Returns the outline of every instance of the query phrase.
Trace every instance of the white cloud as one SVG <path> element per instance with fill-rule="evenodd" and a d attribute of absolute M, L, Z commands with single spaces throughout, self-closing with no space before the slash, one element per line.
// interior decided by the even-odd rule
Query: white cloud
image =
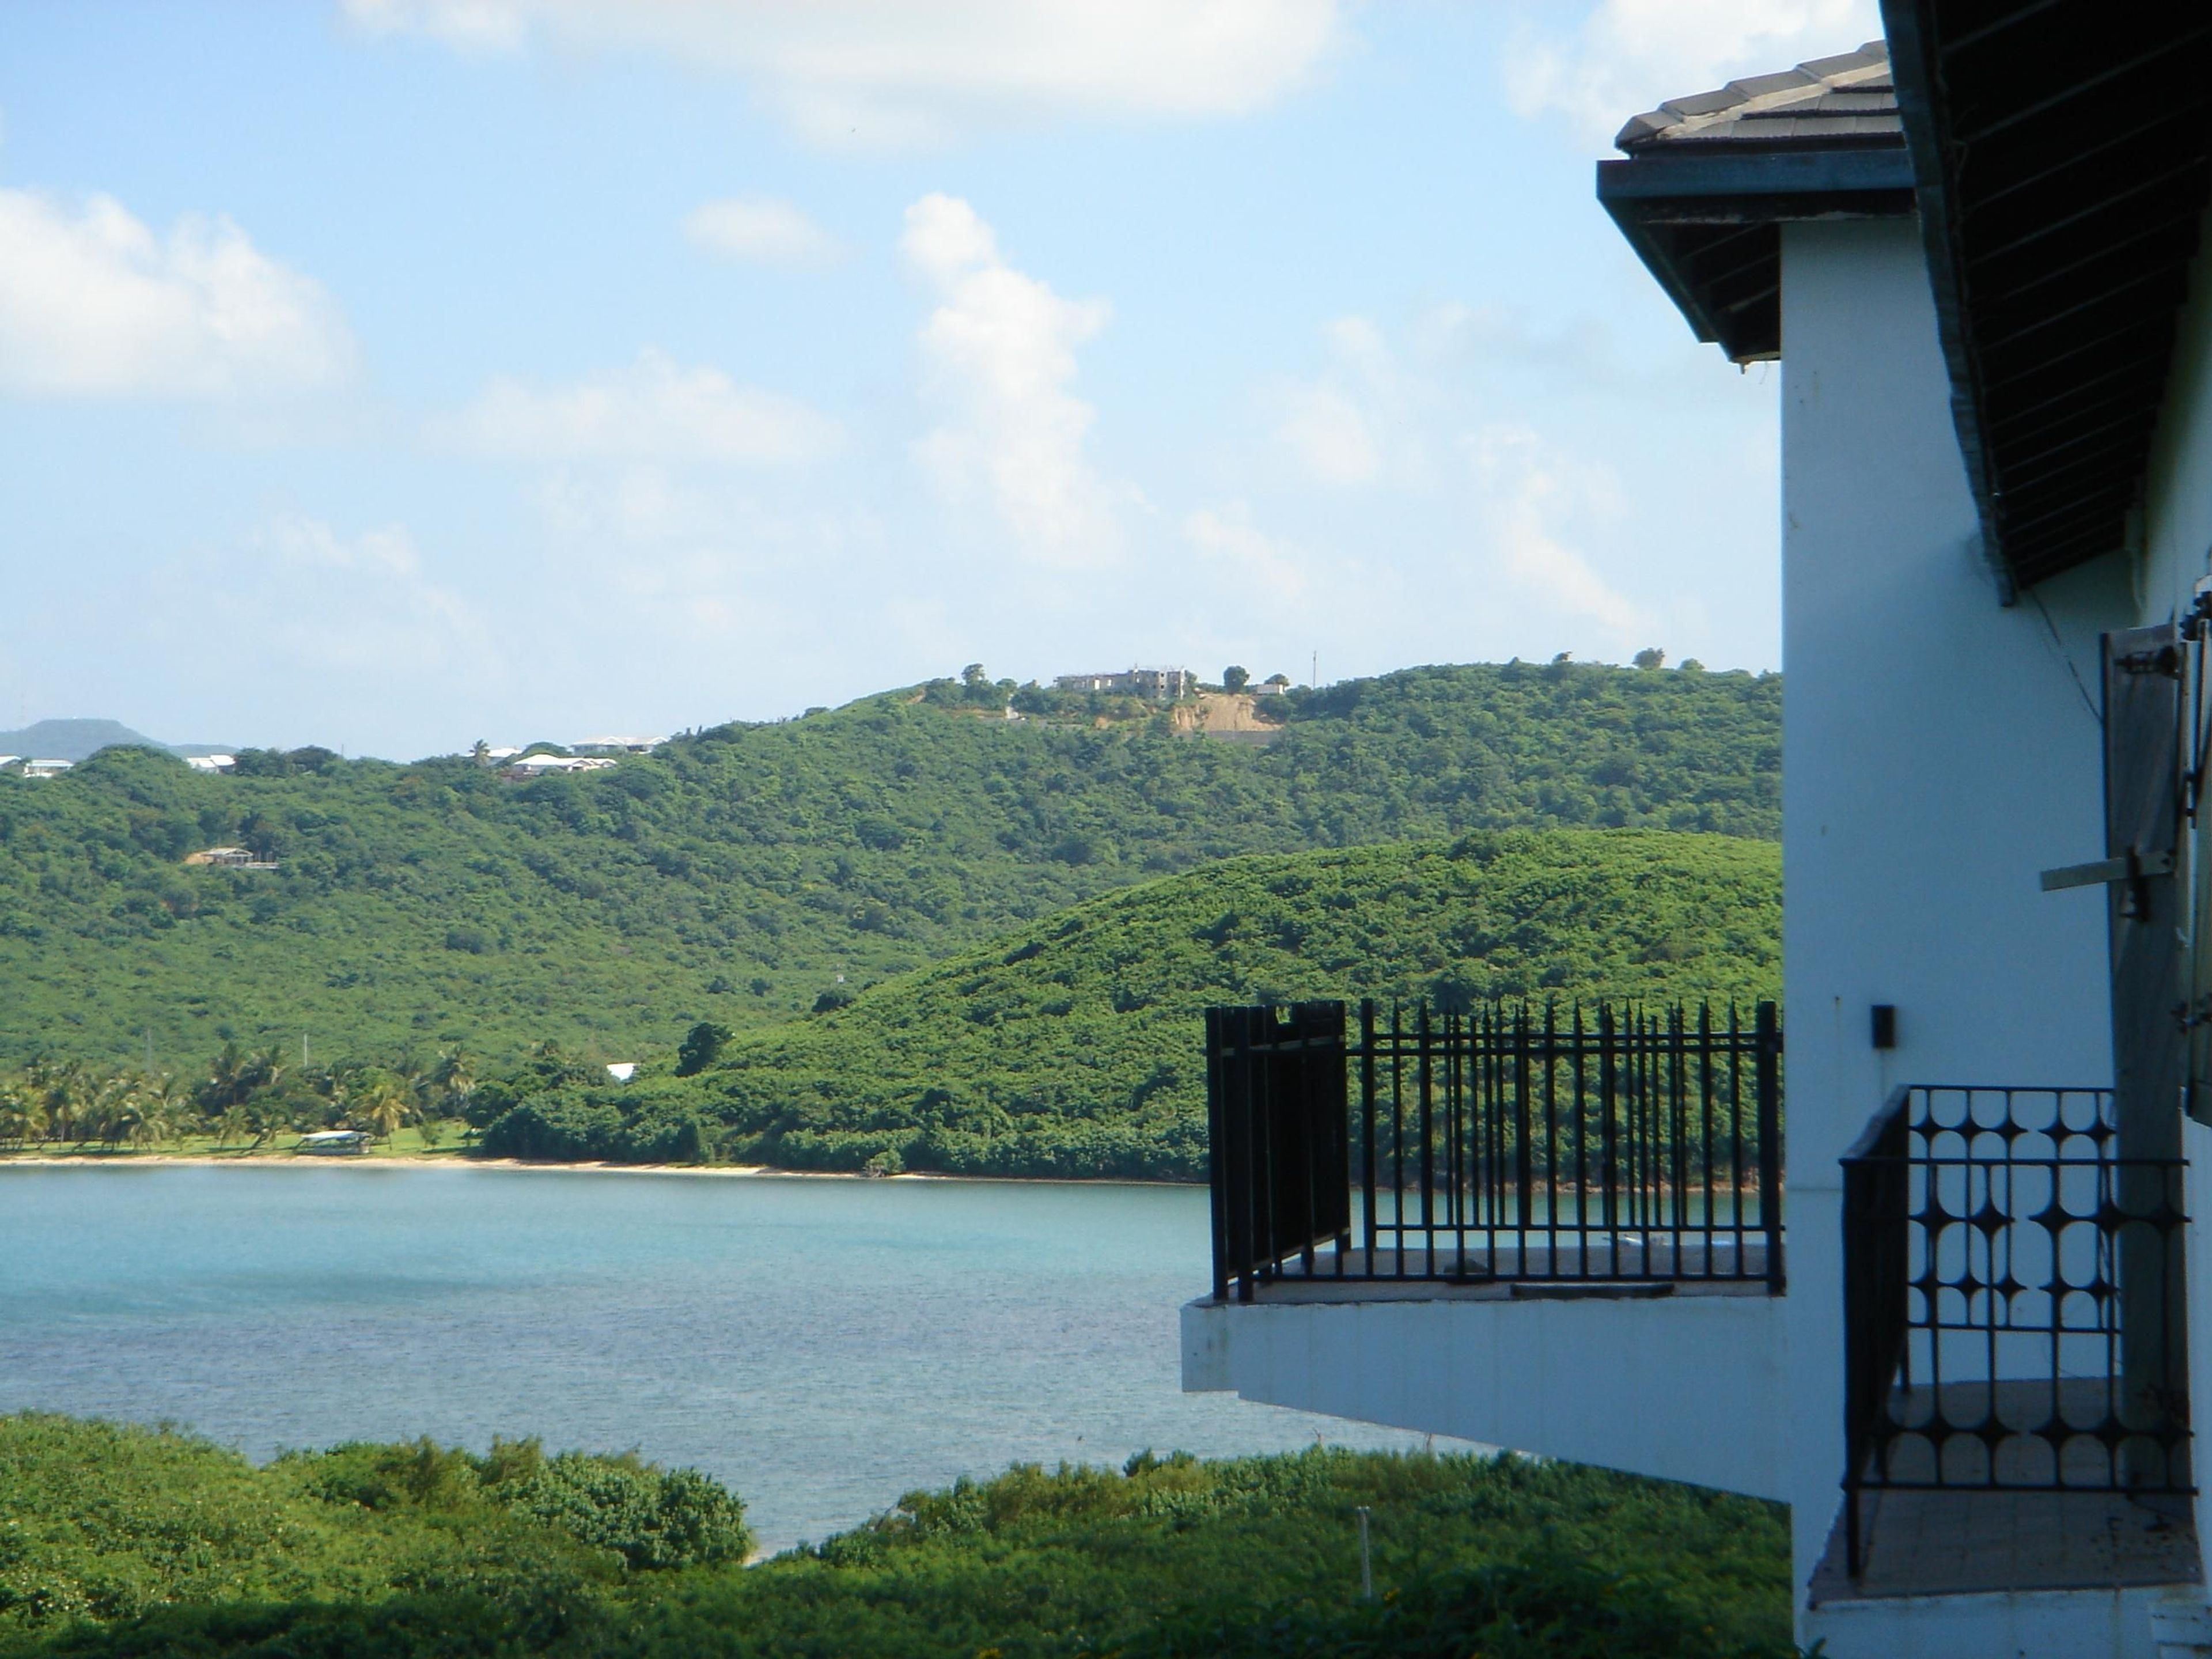
<path fill-rule="evenodd" d="M 685 235 L 696 246 L 717 255 L 742 262 L 791 269 L 818 268 L 835 263 L 844 252 L 836 240 L 794 205 L 780 198 L 757 196 L 720 199 L 705 203 L 689 214 L 683 223 Z"/>
<path fill-rule="evenodd" d="M 1502 424 L 1485 428 L 1468 439 L 1495 552 L 1504 574 L 1569 614 L 1595 621 L 1622 643 L 1627 643 L 1649 624 L 1644 611 L 1606 581 L 1585 555 L 1565 539 L 1568 526 L 1577 519 L 1618 517 L 1619 486 L 1612 473 L 1601 467 L 1578 462 L 1546 444 L 1526 427 Z"/>
<path fill-rule="evenodd" d="M 994 505 L 1024 554 L 1060 563 L 1091 562 L 1111 551 L 1116 540 L 1113 490 L 1095 473 L 1085 451 L 1094 410 L 1070 390 L 1077 368 L 1075 349 L 1103 330 L 1111 313 L 1104 302 L 1063 300 L 1047 284 L 1005 264 L 992 230 L 964 200 L 932 193 L 908 207 L 902 249 L 909 263 L 942 296 L 918 337 L 930 393 L 948 417 L 915 447 L 924 471 L 943 497 L 957 504 L 983 495 Z"/>
<path fill-rule="evenodd" d="M 1426 471 L 1426 429 L 1439 418 L 1439 393 L 1426 373 L 1408 372 L 1372 319 L 1355 315 L 1335 319 L 1322 330 L 1328 360 L 1322 374 L 1311 380 L 1283 383 L 1267 394 L 1274 407 L 1274 437 L 1296 457 L 1303 474 L 1338 487 L 1419 481 Z M 1421 353 L 1433 358 L 1437 328 L 1425 319 L 1414 343 Z"/>
<path fill-rule="evenodd" d="M 1327 386 L 1293 386 L 1286 391 L 1278 434 L 1318 478 L 1334 485 L 1372 483 L 1382 472 L 1381 451 L 1366 415 L 1354 401 L 1341 392 Z"/>
<path fill-rule="evenodd" d="M 879 144 L 939 138 L 984 120 L 1064 113 L 1180 117 L 1235 115 L 1263 106 L 1310 80 L 1343 34 L 1337 0 L 934 0 L 924 6 L 909 0 L 341 0 L 347 17 L 370 33 L 418 33 L 465 51 L 516 52 L 542 41 L 573 52 L 610 48 L 661 52 L 685 64 L 737 74 L 801 132 L 819 140 Z"/>
<path fill-rule="evenodd" d="M 348 539 L 321 520 L 297 513 L 275 516 L 246 539 L 241 559 L 252 579 L 239 581 L 240 558 L 222 560 L 230 580 L 203 587 L 237 637 L 253 639 L 256 649 L 324 675 L 334 672 L 393 684 L 432 674 L 476 681 L 498 671 L 501 658 L 492 632 L 457 592 L 430 578 L 412 536 L 401 526 L 370 530 Z"/>
<path fill-rule="evenodd" d="M 680 367 L 661 351 L 647 349 L 625 368 L 568 387 L 541 389 L 504 376 L 491 382 L 468 409 L 432 422 L 433 439 L 449 447 L 486 455 L 540 461 L 622 459 L 786 465 L 813 460 L 835 447 L 840 435 L 836 422 L 801 402 L 735 382 L 717 368 Z"/>
<path fill-rule="evenodd" d="M 1305 592 L 1308 584 L 1303 553 L 1291 544 L 1261 531 L 1252 522 L 1248 505 L 1239 501 L 1222 509 L 1202 508 L 1188 515 L 1183 521 L 1184 535 L 1194 550 L 1230 580 L 1233 590 L 1250 599 L 1257 591 L 1273 601 L 1296 599 Z"/>
<path fill-rule="evenodd" d="M 185 216 L 162 240 L 114 198 L 95 194 L 74 210 L 36 192 L 0 188 L 0 389 L 23 394 L 73 397 L 219 398 L 313 389 L 347 380 L 355 367 L 356 346 L 337 307 L 319 284 L 268 258 L 228 219 Z"/>
<path fill-rule="evenodd" d="M 1605 144 L 1631 116 L 1656 108 L 1663 100 L 1713 89 L 1738 76 L 1773 72 L 1807 60 L 1851 51 L 1883 33 L 1876 0 L 1601 0 L 1572 31 L 1524 30 L 1506 54 L 1504 70 L 1509 103 L 1524 118 L 1554 113 L 1565 116 L 1579 140 Z"/>

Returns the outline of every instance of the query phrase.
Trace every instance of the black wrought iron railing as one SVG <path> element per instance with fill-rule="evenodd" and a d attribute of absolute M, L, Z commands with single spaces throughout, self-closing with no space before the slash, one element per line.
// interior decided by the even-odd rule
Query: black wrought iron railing
<path fill-rule="evenodd" d="M 1492 1008 L 1463 1012 L 1367 1001 L 1352 1025 L 1343 1003 L 1209 1010 L 1207 1030 L 1215 1297 L 1251 1300 L 1261 1285 L 1283 1279 L 1453 1281 L 1747 1281 L 1778 1293 L 1783 1287 L 1779 1021 L 1774 1004 L 1759 1003 L 1747 1021 L 1732 1010 Z"/>
<path fill-rule="evenodd" d="M 2183 1160 L 2124 1155 L 2110 1090 L 1914 1086 L 1898 1090 L 1843 1161 L 1845 1407 L 1844 1537 L 1848 1570 L 1856 1577 L 1866 1553 L 1862 1498 L 1870 1491 L 2123 1491 L 2145 1497 L 2192 1492 L 2182 1316 Z"/>

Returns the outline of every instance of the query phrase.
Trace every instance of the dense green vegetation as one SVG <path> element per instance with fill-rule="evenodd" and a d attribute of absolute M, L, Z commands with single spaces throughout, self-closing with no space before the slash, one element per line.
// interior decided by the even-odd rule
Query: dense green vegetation
<path fill-rule="evenodd" d="M 0 1632 L 58 1629 L 82 1620 L 125 1620 L 173 1603 L 364 1601 L 401 1592 L 482 1595 L 549 1609 L 633 1574 L 745 1558 L 752 1545 L 739 1500 L 695 1470 L 661 1470 L 631 1458 L 544 1454 L 535 1442 L 497 1443 L 483 1458 L 431 1445 L 349 1444 L 256 1468 L 236 1454 L 179 1433 L 31 1413 L 0 1418 Z"/>
<path fill-rule="evenodd" d="M 1498 1000 L 1750 1002 L 1779 994 L 1779 850 L 1771 842 L 1661 831 L 1513 831 L 1318 853 L 1251 856 L 1103 896 L 769 1030 L 735 1033 L 704 1021 L 620 1085 L 599 1065 L 548 1049 L 487 1078 L 453 1050 L 413 1070 L 355 1061 L 299 1067 L 282 1053 L 226 1048 L 189 1087 L 128 1066 L 42 1063 L 0 1076 L 0 1145 L 81 1150 L 186 1146 L 196 1151 L 284 1149 L 292 1132 L 348 1125 L 387 1140 L 411 1124 L 416 1147 L 473 1140 L 473 1151 L 531 1159 L 758 1162 L 797 1168 L 1191 1179 L 1203 1175 L 1205 1147 L 1201 1010 L 1212 1002 L 1421 997 L 1449 1008 Z"/>
<path fill-rule="evenodd" d="M 242 776 L 206 776 L 150 750 L 109 749 L 52 781 L 0 776 L 0 1056 L 117 1063 L 155 1048 L 155 1069 L 187 1077 L 226 1042 L 294 1051 L 306 1030 L 321 1058 L 418 1074 L 457 1046 L 497 1070 L 550 1042 L 580 1057 L 624 1060 L 669 1050 L 696 1024 L 757 1029 L 1117 888 L 1234 856 L 1547 825 L 1666 827 L 1770 839 L 1778 832 L 1779 677 L 1519 664 L 1420 669 L 1280 698 L 1281 733 L 1266 748 L 1176 734 L 1167 715 L 1041 705 L 1036 717 L 1007 721 L 951 681 L 774 726 L 717 727 L 600 772 L 516 783 L 459 757 L 396 766 L 309 750 L 242 755 Z M 278 860 L 275 872 L 185 866 L 188 854 L 213 844 L 244 844 Z"/>
<path fill-rule="evenodd" d="M 537 1653 L 595 1659 L 782 1659 L 803 1654 L 890 1659 L 1329 1654 L 1512 1659 L 1737 1659 L 1788 1655 L 1787 1528 L 1778 1506 L 1563 1465 L 1328 1451 L 1219 1462 L 1140 1455 L 1124 1470 L 1018 1468 L 994 1480 L 911 1495 L 867 1526 L 745 1571 L 737 1501 L 700 1476 L 508 1444 L 482 1458 L 429 1446 L 349 1446 L 254 1468 L 233 1454 L 177 1434 L 26 1415 L 0 1421 L 0 1653 L 13 1655 L 391 1657 Z M 1370 1509 L 1376 1600 L 1361 1601 L 1353 1510 Z"/>
<path fill-rule="evenodd" d="M 486 1152 L 531 1158 L 664 1158 L 679 1141 L 724 1158 L 805 1168 L 1198 1178 L 1205 1163 L 1201 1010 L 1210 1003 L 1422 996 L 1460 1008 L 1492 999 L 1751 1001 L 1779 996 L 1780 863 L 1773 843 L 1657 831 L 1516 832 L 1237 860 L 1089 902 L 781 1028 L 717 1042 L 695 1037 L 690 1078 L 662 1061 L 623 1088 L 595 1079 L 537 1091 L 509 1084 L 479 1091 Z"/>

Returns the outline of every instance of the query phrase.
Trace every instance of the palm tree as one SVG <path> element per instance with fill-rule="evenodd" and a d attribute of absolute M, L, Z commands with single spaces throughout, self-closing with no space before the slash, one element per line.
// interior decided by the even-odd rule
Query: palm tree
<path fill-rule="evenodd" d="M 216 1123 L 216 1140 L 218 1148 L 227 1142 L 235 1144 L 254 1127 L 254 1117 L 244 1105 L 234 1103 L 224 1109 Z M 258 1134 L 253 1144 L 258 1145 L 260 1138 Z"/>
<path fill-rule="evenodd" d="M 15 1078 L 0 1086 L 0 1137 L 22 1146 L 44 1139 L 47 1125 L 44 1101 L 27 1079 Z"/>
<path fill-rule="evenodd" d="M 243 1076 L 248 1061 L 234 1041 L 227 1042 L 210 1063 L 210 1074 L 204 1086 L 204 1094 L 210 1105 L 219 1109 L 240 1103 L 251 1091 Z"/>
<path fill-rule="evenodd" d="M 85 1078 L 80 1061 L 53 1062 L 42 1060 L 33 1063 L 27 1079 L 45 1121 L 46 1135 L 65 1143 L 78 1137 L 78 1117 L 84 1103 Z"/>
<path fill-rule="evenodd" d="M 430 1074 L 440 1115 L 447 1116 L 465 1115 L 476 1080 L 471 1062 L 459 1047 L 442 1052 Z"/>
<path fill-rule="evenodd" d="M 119 1071 L 90 1081 L 84 1101 L 79 1109 L 79 1127 L 82 1139 L 99 1141 L 112 1150 L 131 1133 L 138 1119 L 142 1105 L 135 1079 Z"/>
<path fill-rule="evenodd" d="M 371 1082 L 355 1100 L 351 1112 L 376 1139 L 387 1139 L 410 1116 L 412 1103 L 404 1085 L 390 1077 L 380 1077 Z"/>
<path fill-rule="evenodd" d="M 249 1150 L 258 1147 L 265 1141 L 292 1127 L 294 1115 L 290 1101 L 273 1092 L 266 1092 L 249 1102 L 242 1103 L 241 1106 L 254 1132 L 254 1139 Z"/>
<path fill-rule="evenodd" d="M 127 1086 L 115 1104 L 110 1138 L 125 1141 L 135 1147 L 151 1148 L 170 1136 L 174 1127 L 170 1100 L 159 1086 L 151 1087 Z"/>

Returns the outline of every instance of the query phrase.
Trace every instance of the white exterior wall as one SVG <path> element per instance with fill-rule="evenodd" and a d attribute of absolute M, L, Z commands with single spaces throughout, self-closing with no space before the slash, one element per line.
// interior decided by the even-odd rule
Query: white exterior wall
<path fill-rule="evenodd" d="M 1843 1451 L 1838 1159 L 1895 1085 L 1910 1083 L 2108 1085 L 2111 1075 L 2103 890 L 2041 893 L 2039 871 L 2103 855 L 2098 635 L 2133 620 L 2128 580 L 2117 559 L 2047 584 L 2015 607 L 2000 606 L 1960 455 L 1918 230 L 1908 222 L 1810 223 L 1784 228 L 1782 399 L 1784 709 L 1784 806 L 1790 1498 L 1800 1598 L 1838 1510 Z M 1897 1048 L 1872 1049 L 1869 1009 L 1878 1001 L 1898 1006 Z"/>
<path fill-rule="evenodd" d="M 1781 1302 L 1765 1295 L 1683 1295 L 1666 1297 L 1571 1300 L 1438 1297 L 1328 1303 L 1188 1304 L 1182 1311 L 1182 1387 L 1188 1391 L 1234 1391 L 1247 1399 L 1771 1498 L 1785 1497 L 1784 1442 L 1791 1413 L 1782 1370 Z"/>
<path fill-rule="evenodd" d="M 2142 559 L 2137 596 L 2141 621 L 2147 623 L 2186 614 L 2197 584 L 2212 568 L 2212 261 L 2199 256 L 2191 303 L 2180 319 L 2170 378 L 2145 481 Z M 2212 1127 L 2185 1121 L 2183 1150 L 2189 1161 L 2187 1206 L 2193 1221 L 2189 1243 L 2190 1334 L 2192 1422 L 2212 1425 Z M 2199 1546 L 2212 1541 L 2212 1480 L 2197 1502 Z M 2199 828 L 2198 857 L 2212 853 L 2208 824 Z M 2200 1481 L 2204 1481 L 2205 1457 L 2201 1441 L 2197 1453 Z"/>

